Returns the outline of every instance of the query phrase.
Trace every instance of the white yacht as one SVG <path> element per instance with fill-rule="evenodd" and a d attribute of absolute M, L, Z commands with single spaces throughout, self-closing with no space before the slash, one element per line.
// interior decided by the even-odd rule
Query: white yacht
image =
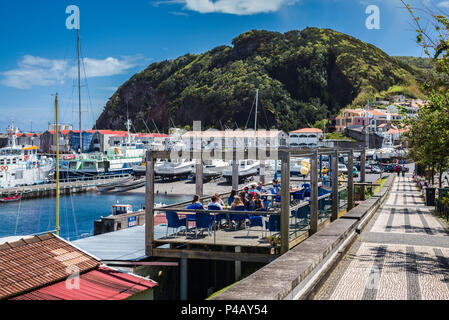
<path fill-rule="evenodd" d="M 142 176 L 146 174 L 146 164 L 147 163 L 143 162 L 141 164 L 133 166 L 132 168 L 133 170 L 133 174 L 136 176 Z M 164 163 L 162 160 L 158 159 L 155 164 L 155 169 L 161 167 Z"/>
<path fill-rule="evenodd" d="M 20 146 L 16 145 L 16 135 L 18 130 L 11 124 L 7 131 L 8 135 L 8 146 L 4 148 L 0 149 L 0 188 L 6 188 L 44 183 L 46 179 L 54 168 L 54 161 L 50 158 L 38 156 L 38 146 Z"/>
<path fill-rule="evenodd" d="M 260 161 L 250 160 L 240 160 L 239 163 L 238 170 L 239 180 L 259 174 L 260 166 Z M 223 171 L 223 175 L 226 179 L 228 183 L 232 182 L 232 163 Z"/>
<path fill-rule="evenodd" d="M 170 178 L 179 177 L 177 178 L 187 177 L 194 172 L 195 168 L 195 161 L 188 161 L 184 159 L 177 160 L 167 160 L 163 161 L 163 164 L 155 168 L 155 172 L 156 176 L 159 176 L 165 178 Z"/>
<path fill-rule="evenodd" d="M 224 161 L 220 159 L 216 159 L 212 160 L 203 160 L 203 174 L 204 178 L 212 178 L 219 177 L 223 175 L 223 171 L 229 166 L 229 163 Z"/>
<path fill-rule="evenodd" d="M 380 149 L 379 149 L 375 151 L 374 155 L 374 159 L 379 160 L 386 160 L 397 157 L 398 156 L 397 152 L 394 148 L 388 147 Z"/>

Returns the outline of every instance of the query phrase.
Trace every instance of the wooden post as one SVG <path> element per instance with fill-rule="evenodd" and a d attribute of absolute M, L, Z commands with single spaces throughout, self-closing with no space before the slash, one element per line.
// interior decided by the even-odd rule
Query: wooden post
<path fill-rule="evenodd" d="M 238 168 L 239 164 L 237 160 L 233 160 L 232 165 L 232 189 L 235 190 L 239 190 L 239 172 Z"/>
<path fill-rule="evenodd" d="M 332 156 L 332 206 L 331 217 L 331 221 L 334 221 L 338 219 L 338 188 L 338 173 L 339 175 L 338 166 L 338 150 L 335 150 L 333 155 Z"/>
<path fill-rule="evenodd" d="M 311 174 L 311 188 L 310 211 L 310 236 L 318 231 L 318 171 L 317 173 L 318 167 L 317 163 L 318 159 L 318 152 L 314 151 L 312 156 L 311 171 L 310 176 Z"/>
<path fill-rule="evenodd" d="M 242 274 L 241 269 L 241 261 L 237 260 L 235 262 L 235 282 L 239 281 L 240 279 Z M 235 248 L 235 252 L 237 253 L 241 253 L 241 248 L 240 246 L 236 246 Z"/>
<path fill-rule="evenodd" d="M 353 150 L 350 150 L 348 156 L 348 180 L 347 187 L 348 197 L 347 201 L 348 201 L 347 211 L 350 211 L 353 207 L 354 209 L 354 155 Z"/>
<path fill-rule="evenodd" d="M 196 194 L 200 196 L 200 198 L 202 198 L 204 194 L 203 189 L 203 163 L 202 159 L 197 159 L 196 162 L 196 179 L 195 177 L 196 185 Z"/>
<path fill-rule="evenodd" d="M 289 249 L 289 232 L 290 204 L 290 152 L 283 152 L 282 155 L 281 178 L 281 223 L 281 254 L 286 253 Z"/>
<path fill-rule="evenodd" d="M 146 196 L 145 219 L 145 252 L 146 256 L 151 257 L 152 255 L 152 247 L 154 239 L 154 183 L 155 173 L 154 171 L 155 159 L 152 158 L 150 149 L 149 151 L 148 149 L 146 159 L 146 190 L 145 192 Z"/>
<path fill-rule="evenodd" d="M 261 160 L 260 163 L 260 181 L 264 184 L 265 184 L 266 178 L 266 168 L 265 166 L 266 164 L 264 160 Z"/>
<path fill-rule="evenodd" d="M 184 301 L 188 299 L 188 260 L 185 256 L 181 256 L 180 263 L 180 300 Z"/>
<path fill-rule="evenodd" d="M 366 148 L 363 148 L 361 154 L 360 177 L 360 181 L 361 183 L 365 183 L 366 181 Z M 365 199 L 365 186 L 363 185 L 359 187 L 360 193 L 360 200 L 364 201 Z"/>

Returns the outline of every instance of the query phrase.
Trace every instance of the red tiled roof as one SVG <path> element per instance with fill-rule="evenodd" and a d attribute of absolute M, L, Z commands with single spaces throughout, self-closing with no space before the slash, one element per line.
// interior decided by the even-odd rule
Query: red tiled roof
<path fill-rule="evenodd" d="M 314 128 L 306 128 L 302 129 L 290 132 L 291 133 L 322 133 L 324 132 L 320 129 Z"/>
<path fill-rule="evenodd" d="M 391 129 L 389 130 L 388 130 L 387 134 L 396 134 L 400 133 L 398 134 L 404 133 L 409 131 L 409 129 Z"/>
<path fill-rule="evenodd" d="M 38 236 L 0 245 L 0 299 L 7 299 L 66 279 L 71 274 L 67 274 L 67 267 L 72 266 L 77 267 L 81 273 L 93 270 L 100 266 L 100 262 L 59 238 L 51 234 L 42 236 Z"/>
<path fill-rule="evenodd" d="M 152 138 L 150 137 L 157 138 L 169 138 L 170 136 L 166 134 L 156 134 L 150 133 L 152 134 L 146 133 L 141 133 L 137 134 L 137 137 L 143 137 Z"/>
<path fill-rule="evenodd" d="M 80 275 L 79 280 L 79 290 L 71 290 L 66 287 L 65 280 L 52 285 L 14 298 L 13 300 L 94 300 L 124 300 L 131 296 L 155 287 L 157 283 L 138 277 L 119 272 L 110 268 L 100 267 L 97 269 Z"/>
<path fill-rule="evenodd" d="M 386 116 L 386 114 L 376 110 L 368 110 L 370 111 L 366 111 L 374 115 L 381 116 Z"/>

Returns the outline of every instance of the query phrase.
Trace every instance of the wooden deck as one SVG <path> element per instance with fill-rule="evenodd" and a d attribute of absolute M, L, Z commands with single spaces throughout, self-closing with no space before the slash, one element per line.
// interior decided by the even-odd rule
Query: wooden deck
<path fill-rule="evenodd" d="M 211 230 L 209 235 L 207 230 L 198 233 L 198 238 L 195 237 L 195 229 L 193 224 L 191 224 L 186 235 L 185 228 L 180 228 L 177 234 L 170 229 L 167 237 L 160 238 L 154 241 L 157 246 L 166 244 L 179 245 L 194 245 L 215 246 L 244 247 L 271 248 L 268 238 L 271 234 L 279 236 L 279 232 L 275 232 L 271 233 L 264 228 L 256 227 L 235 230 L 235 228 L 222 227 L 216 231 Z M 310 227 L 307 225 L 301 225 L 294 217 L 290 217 L 290 241 L 295 242 L 295 245 L 303 241 L 309 237 L 309 231 Z M 331 221 L 327 218 L 319 218 L 319 227 L 322 228 Z M 268 219 L 264 217 L 263 224 Z"/>

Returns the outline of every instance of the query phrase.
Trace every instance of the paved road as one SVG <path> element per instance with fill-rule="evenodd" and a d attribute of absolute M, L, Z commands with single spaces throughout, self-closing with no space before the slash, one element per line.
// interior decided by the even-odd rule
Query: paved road
<path fill-rule="evenodd" d="M 411 175 L 396 179 L 392 190 L 386 201 L 364 231 L 315 296 L 316 300 L 449 300 L 449 232 L 446 224 L 431 214 L 432 208 L 426 207 L 420 193 L 411 179 Z"/>

